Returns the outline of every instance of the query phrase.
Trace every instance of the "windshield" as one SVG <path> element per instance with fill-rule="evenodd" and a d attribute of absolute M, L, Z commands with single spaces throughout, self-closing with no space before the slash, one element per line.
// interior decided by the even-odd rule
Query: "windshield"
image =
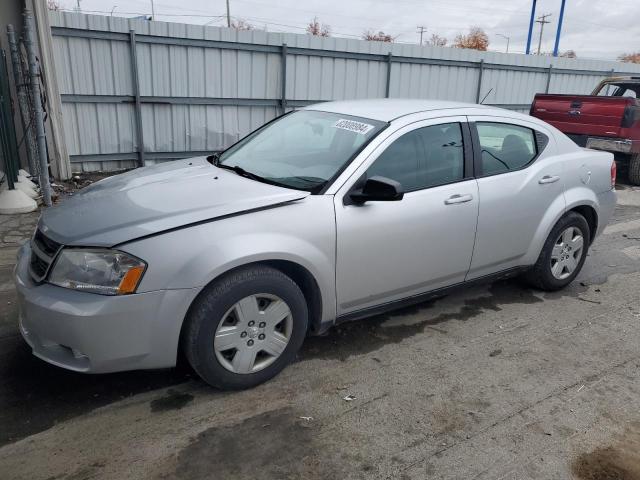
<path fill-rule="evenodd" d="M 284 116 L 256 131 L 221 154 L 215 165 L 225 168 L 233 169 L 238 173 L 259 180 L 301 190 L 318 191 L 337 173 L 378 133 L 385 127 L 387 123 L 369 119 L 318 111 L 302 110 Z"/>

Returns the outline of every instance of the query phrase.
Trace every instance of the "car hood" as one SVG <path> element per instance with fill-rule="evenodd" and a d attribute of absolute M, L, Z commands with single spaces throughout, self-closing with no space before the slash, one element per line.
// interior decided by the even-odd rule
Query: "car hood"
<path fill-rule="evenodd" d="M 65 245 L 100 246 L 110 246 L 148 235 L 226 216 L 245 213 L 258 209 L 275 206 L 304 198 L 310 193 L 271 185 L 242 177 L 231 171 L 212 166 L 204 156 L 142 168 L 104 179 L 63 200 L 60 204 L 44 211 L 39 223 L 41 230 L 50 238 Z"/>

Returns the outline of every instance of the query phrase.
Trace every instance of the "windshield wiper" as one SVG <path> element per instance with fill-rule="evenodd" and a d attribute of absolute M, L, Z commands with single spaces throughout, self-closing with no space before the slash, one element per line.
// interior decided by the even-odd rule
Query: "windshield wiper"
<path fill-rule="evenodd" d="M 217 167 L 227 169 L 233 171 L 237 174 L 244 177 L 258 181 L 266 183 L 274 183 L 269 180 L 263 177 L 247 171 L 238 165 L 232 166 L 227 165 L 219 163 L 214 163 Z"/>

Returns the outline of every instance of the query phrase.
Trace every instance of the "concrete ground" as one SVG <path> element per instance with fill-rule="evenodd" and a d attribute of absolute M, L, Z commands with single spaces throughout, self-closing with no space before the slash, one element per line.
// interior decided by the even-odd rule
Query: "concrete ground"
<path fill-rule="evenodd" d="M 209 388 L 186 369 L 87 376 L 64 371 L 34 358 L 17 333 L 13 290 L 10 277 L 16 246 L 31 231 L 35 216 L 0 217 L 0 459 L 0 479 L 347 479 L 370 478 L 427 479 L 640 479 L 640 189 L 623 188 L 613 222 L 593 246 L 581 275 L 567 290 L 551 294 L 534 291 L 512 280 L 466 289 L 442 299 L 334 329 L 325 337 L 308 339 L 296 362 L 274 380 L 250 391 L 226 393 Z"/>

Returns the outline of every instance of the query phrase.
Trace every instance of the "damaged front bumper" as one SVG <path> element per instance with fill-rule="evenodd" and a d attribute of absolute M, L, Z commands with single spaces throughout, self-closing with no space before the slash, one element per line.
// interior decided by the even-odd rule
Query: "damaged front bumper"
<path fill-rule="evenodd" d="M 129 370 L 171 367 L 175 365 L 180 328 L 189 305 L 197 292 L 191 289 L 161 290 L 137 294 L 117 296 L 107 296 L 72 290 L 45 283 L 35 283 L 29 274 L 28 267 L 31 250 L 27 243 L 20 250 L 14 274 L 18 300 L 20 332 L 31 348 L 34 355 L 52 364 L 74 371 L 92 373 L 100 373 Z"/>

